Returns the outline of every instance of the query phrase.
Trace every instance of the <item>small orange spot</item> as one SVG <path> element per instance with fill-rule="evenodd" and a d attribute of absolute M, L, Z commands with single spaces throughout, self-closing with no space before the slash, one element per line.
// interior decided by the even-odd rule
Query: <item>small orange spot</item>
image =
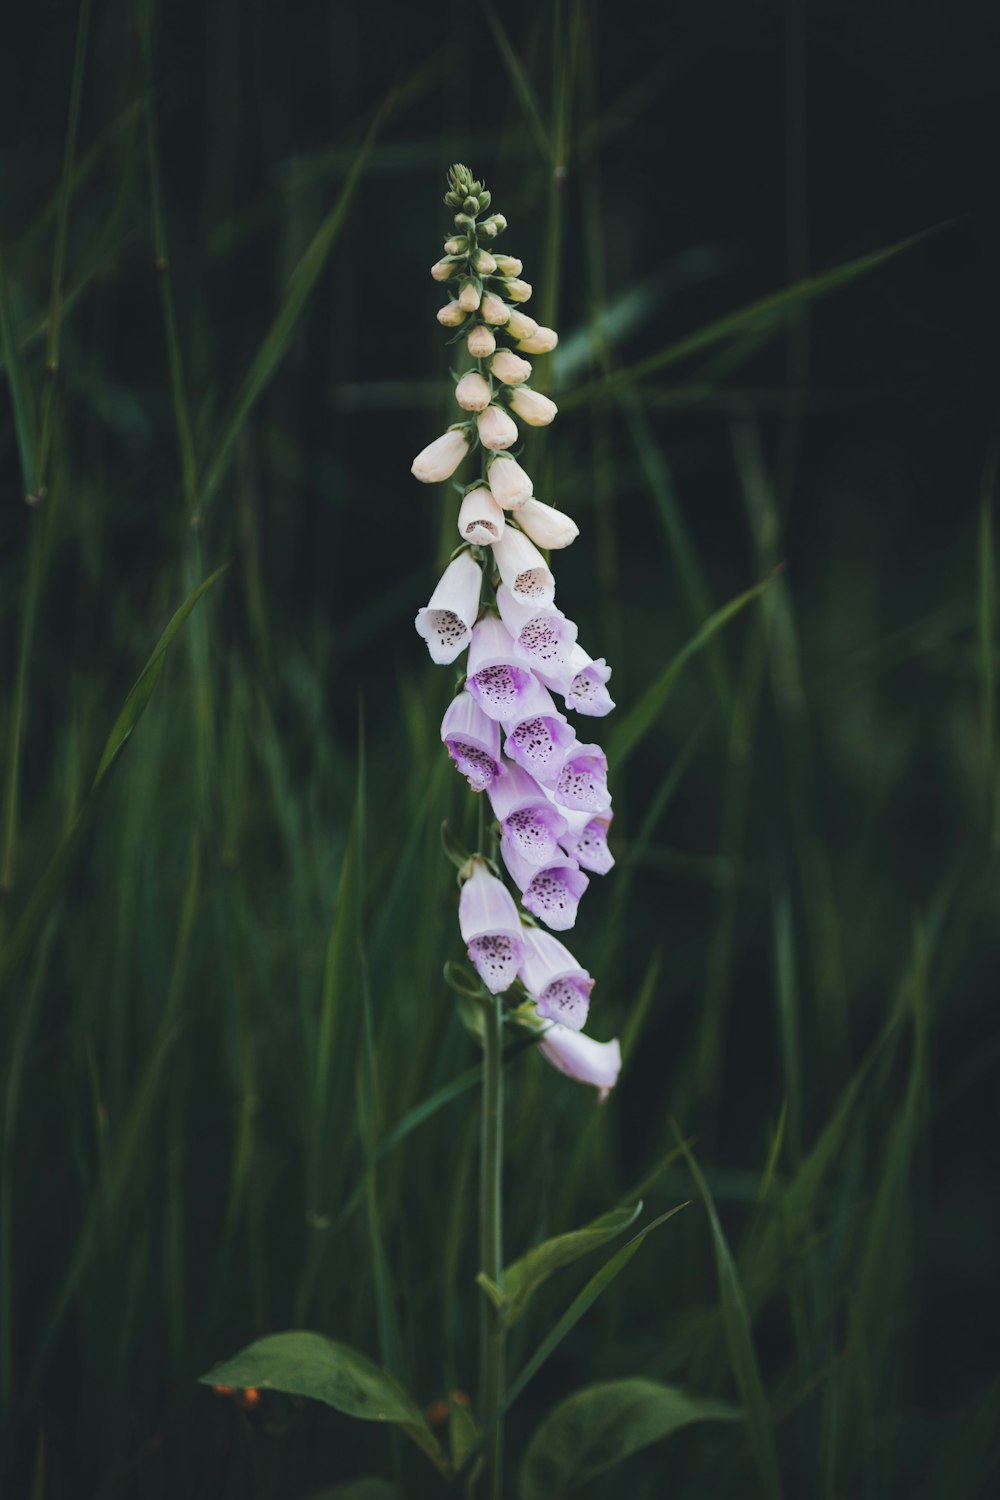
<path fill-rule="evenodd" d="M 448 1402 L 442 1399 L 434 1402 L 426 1410 L 426 1416 L 429 1423 L 433 1426 L 438 1426 L 442 1424 L 447 1420 L 449 1413 L 449 1407 Z"/>
<path fill-rule="evenodd" d="M 259 1389 L 251 1387 L 243 1390 L 240 1396 L 240 1404 L 243 1409 L 247 1410 L 251 1410 L 259 1404 L 261 1397 Z"/>
<path fill-rule="evenodd" d="M 213 1385 L 213 1390 L 218 1394 L 224 1396 L 233 1396 L 235 1393 L 235 1389 L 231 1386 L 220 1384 Z"/>
<path fill-rule="evenodd" d="M 461 1390 L 456 1390 L 451 1393 L 451 1401 L 455 1404 L 464 1408 L 470 1408 L 470 1396 L 465 1392 Z"/>

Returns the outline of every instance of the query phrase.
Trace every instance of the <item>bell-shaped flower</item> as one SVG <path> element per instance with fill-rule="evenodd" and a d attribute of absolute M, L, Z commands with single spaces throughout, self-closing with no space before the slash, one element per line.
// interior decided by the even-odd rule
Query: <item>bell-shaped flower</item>
<path fill-rule="evenodd" d="M 453 474 L 469 451 L 469 437 L 464 427 L 456 427 L 449 430 L 422 450 L 413 461 L 410 472 L 423 483 L 443 482 Z"/>
<path fill-rule="evenodd" d="M 566 706 L 585 716 L 602 717 L 612 711 L 615 706 L 606 686 L 612 671 L 603 658 L 593 660 L 582 647 L 576 644 L 570 654 L 567 673 L 563 682 L 556 688 L 564 697 Z"/>
<path fill-rule="evenodd" d="M 509 315 L 506 321 L 507 332 L 512 335 L 515 339 L 524 340 L 532 337 L 538 332 L 539 326 L 534 319 L 515 308 L 509 310 Z"/>
<path fill-rule="evenodd" d="M 529 668 L 517 658 L 514 643 L 504 625 L 496 615 L 488 614 L 474 628 L 468 656 L 466 688 L 487 715 L 497 721 L 505 721 L 518 714 L 526 702 L 533 701 L 533 690 L 538 687 Z"/>
<path fill-rule="evenodd" d="M 533 289 L 531 284 L 518 278 L 506 278 L 504 290 L 509 301 L 516 303 L 523 303 L 530 299 Z"/>
<path fill-rule="evenodd" d="M 485 323 L 494 326 L 502 326 L 507 325 L 511 316 L 511 311 L 507 304 L 499 297 L 492 293 L 488 293 L 483 297 L 479 307 L 479 313 Z"/>
<path fill-rule="evenodd" d="M 457 327 L 466 321 L 467 313 L 462 309 L 457 301 L 453 300 L 448 303 L 437 311 L 437 319 L 442 326 L 449 327 Z"/>
<path fill-rule="evenodd" d="M 497 270 L 497 260 L 488 252 L 481 249 L 473 256 L 473 267 L 477 273 L 484 276 L 494 274 Z"/>
<path fill-rule="evenodd" d="M 493 546 L 494 558 L 502 580 L 516 601 L 532 604 L 539 608 L 554 605 L 555 581 L 540 552 L 524 534 L 511 526 L 507 526 L 501 539 Z M 491 469 L 491 491 L 493 486 Z"/>
<path fill-rule="evenodd" d="M 431 277 L 440 282 L 447 280 L 458 273 L 464 262 L 464 257 L 448 255 L 437 262 L 431 267 Z"/>
<path fill-rule="evenodd" d="M 458 298 L 459 306 L 467 312 L 474 312 L 479 309 L 482 297 L 481 289 L 474 280 L 466 280 L 462 283 Z"/>
<path fill-rule="evenodd" d="M 505 585 L 500 584 L 496 596 L 501 618 L 514 640 L 516 648 L 540 674 L 560 675 L 567 671 L 571 651 L 577 635 L 577 625 L 555 608 L 540 610 L 536 604 L 526 604 L 515 599 Z"/>
<path fill-rule="evenodd" d="M 567 751 L 553 786 L 554 800 L 561 806 L 597 814 L 608 811 L 611 805 L 611 798 L 607 788 L 607 761 L 603 750 L 597 744 L 576 744 Z"/>
<path fill-rule="evenodd" d="M 486 487 L 480 486 L 464 495 L 458 518 L 458 530 L 464 541 L 477 545 L 489 545 L 499 540 L 505 526 L 504 512 Z"/>
<path fill-rule="evenodd" d="M 478 616 L 482 575 L 480 567 L 467 552 L 463 552 L 447 566 L 427 606 L 418 611 L 415 621 L 416 631 L 427 643 L 432 660 L 439 664 L 451 664 L 470 643 L 473 626 Z"/>
<path fill-rule="evenodd" d="M 549 425 L 557 414 L 558 408 L 550 398 L 525 386 L 513 388 L 509 398 L 509 406 L 527 425 L 535 427 Z"/>
<path fill-rule="evenodd" d="M 535 1002 L 538 1015 L 577 1031 L 585 1024 L 594 980 L 563 944 L 549 933 L 526 926 L 523 935 L 525 953 L 519 977 Z"/>
<path fill-rule="evenodd" d="M 549 693 L 534 678 L 532 686 L 524 697 L 517 712 L 505 721 L 504 753 L 543 785 L 556 786 L 566 755 L 576 746 L 576 736 L 563 715 L 558 712 Z"/>
<path fill-rule="evenodd" d="M 490 405 L 477 416 L 477 424 L 480 442 L 485 449 L 493 451 L 509 448 L 517 441 L 518 433 L 517 426 L 507 412 L 495 405 Z"/>
<path fill-rule="evenodd" d="M 558 336 L 555 330 L 541 326 L 536 326 L 536 331 L 530 336 L 519 340 L 517 347 L 521 352 L 538 355 L 550 352 L 555 349 L 558 343 Z"/>
<path fill-rule="evenodd" d="M 589 884 L 589 878 L 580 868 L 575 860 L 558 854 L 541 866 L 524 858 L 509 840 L 501 839 L 501 854 L 508 871 L 522 893 L 522 905 L 552 930 L 563 931 L 572 928 L 575 924 L 579 901 Z"/>
<path fill-rule="evenodd" d="M 469 330 L 466 339 L 466 345 L 469 355 L 475 358 L 486 358 L 493 354 L 496 349 L 496 337 L 489 328 L 481 324 L 477 324 Z"/>
<path fill-rule="evenodd" d="M 523 268 L 521 260 L 513 256 L 502 254 L 495 257 L 497 270 L 504 276 L 519 276 Z"/>
<path fill-rule="evenodd" d="M 472 790 L 480 793 L 507 776 L 507 769 L 501 758 L 499 725 L 485 714 L 469 693 L 464 690 L 453 699 L 444 716 L 441 726 L 441 737 L 450 756 L 460 773 L 466 777 Z"/>
<path fill-rule="evenodd" d="M 489 406 L 491 398 L 490 386 L 486 379 L 476 371 L 468 371 L 458 380 L 455 390 L 455 398 L 459 406 L 468 411 L 481 412 Z"/>
<path fill-rule="evenodd" d="M 505 775 L 491 784 L 489 794 L 492 809 L 501 826 L 502 837 L 530 863 L 537 865 L 545 864 L 559 854 L 558 845 L 569 836 L 569 825 L 565 813 L 554 805 L 531 776 L 515 763 L 507 763 Z"/>
<path fill-rule="evenodd" d="M 463 885 L 460 896 L 459 913 L 461 933 L 471 960 L 484 984 L 494 994 L 503 992 L 513 983 L 524 957 L 523 927 L 513 899 L 503 882 L 491 874 L 481 860 L 475 860 L 471 877 Z"/>
<path fill-rule="evenodd" d="M 584 868 L 596 874 L 606 874 L 616 864 L 608 845 L 607 840 L 611 817 L 610 813 L 591 817 L 587 812 L 563 808 L 562 812 L 569 826 L 567 832 L 559 837 L 559 843 L 568 855 L 576 860 Z"/>
<path fill-rule="evenodd" d="M 579 534 L 579 527 L 567 514 L 531 497 L 518 510 L 518 523 L 522 530 L 541 548 L 552 550 L 564 548 L 572 543 Z"/>
<path fill-rule="evenodd" d="M 617 1083 L 621 1068 L 621 1053 L 618 1038 L 602 1044 L 583 1033 L 555 1023 L 546 1029 L 539 1043 L 539 1050 L 549 1063 L 570 1078 L 598 1089 L 598 1103 L 602 1103 Z"/>
<path fill-rule="evenodd" d="M 490 460 L 488 475 L 491 491 L 504 509 L 512 510 L 517 509 L 532 496 L 533 486 L 531 478 L 515 459 L 507 454 Z"/>
<path fill-rule="evenodd" d="M 512 386 L 518 385 L 529 379 L 532 373 L 532 367 L 529 361 L 522 359 L 507 348 L 496 353 L 490 363 L 491 373 L 505 384 Z"/>

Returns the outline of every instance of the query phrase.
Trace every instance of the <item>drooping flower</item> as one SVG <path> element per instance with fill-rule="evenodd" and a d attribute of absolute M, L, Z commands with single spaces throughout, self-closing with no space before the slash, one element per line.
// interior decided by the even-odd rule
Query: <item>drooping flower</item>
<path fill-rule="evenodd" d="M 598 1089 L 598 1103 L 603 1103 L 617 1082 L 621 1068 L 621 1052 L 618 1038 L 602 1044 L 580 1031 L 576 1031 L 554 1022 L 546 1029 L 539 1043 L 540 1053 L 558 1070 L 574 1080 L 593 1086 Z"/>
<path fill-rule="evenodd" d="M 464 541 L 478 545 L 490 545 L 499 539 L 505 527 L 504 513 L 486 486 L 480 486 L 464 495 L 458 518 L 458 530 Z"/>
<path fill-rule="evenodd" d="M 489 405 L 486 409 L 480 412 L 476 419 L 480 442 L 484 449 L 494 451 L 509 448 L 518 440 L 518 428 L 507 412 L 495 405 Z"/>
<path fill-rule="evenodd" d="M 494 994 L 503 992 L 514 982 L 524 954 L 523 929 L 514 901 L 503 882 L 491 874 L 482 860 L 475 859 L 470 877 L 462 886 L 459 904 L 460 930 L 470 958 L 484 984 Z"/>
<path fill-rule="evenodd" d="M 555 581 L 541 554 L 526 536 L 511 526 L 507 526 L 500 541 L 493 546 L 493 555 L 502 580 L 515 600 L 538 605 L 554 605 Z"/>
<path fill-rule="evenodd" d="M 575 733 L 563 715 L 559 713 L 547 691 L 533 677 L 532 686 L 522 699 L 519 709 L 505 721 L 504 753 L 543 785 L 556 785 L 564 760 L 576 742 Z"/>
<path fill-rule="evenodd" d="M 607 759 L 601 747 L 595 744 L 576 744 L 566 753 L 553 788 L 554 799 L 560 806 L 587 811 L 595 814 L 607 811 L 611 805 L 611 798 L 607 788 Z"/>
<path fill-rule="evenodd" d="M 529 426 L 545 426 L 550 424 L 557 414 L 558 408 L 550 398 L 525 386 L 519 386 L 512 390 L 509 399 L 510 408 Z"/>
<path fill-rule="evenodd" d="M 512 510 L 518 508 L 532 496 L 533 487 L 531 479 L 517 461 L 508 454 L 493 458 L 489 463 L 488 474 L 491 491 L 503 508 Z"/>
<path fill-rule="evenodd" d="M 464 428 L 453 428 L 424 448 L 413 461 L 410 472 L 423 483 L 435 483 L 444 481 L 453 474 L 469 451 L 469 438 Z"/>
<path fill-rule="evenodd" d="M 460 307 L 459 302 L 452 300 L 437 311 L 437 319 L 442 326 L 449 327 L 457 327 L 466 321 L 468 314 Z"/>
<path fill-rule="evenodd" d="M 544 789 L 517 763 L 506 762 L 506 775 L 493 781 L 488 789 L 492 809 L 500 824 L 502 837 L 530 863 L 541 866 L 558 855 L 558 845 L 570 836 L 567 814 L 547 798 Z"/>
<path fill-rule="evenodd" d="M 559 837 L 560 846 L 584 868 L 596 874 L 606 874 L 616 863 L 607 843 L 611 813 L 590 817 L 587 812 L 563 807 L 561 811 L 569 826 L 567 832 Z"/>
<path fill-rule="evenodd" d="M 515 308 L 509 310 L 506 321 L 506 331 L 516 339 L 522 340 L 532 337 L 538 332 L 539 326 L 537 322 L 528 315 Z"/>
<path fill-rule="evenodd" d="M 486 358 L 493 354 L 496 349 L 496 338 L 489 328 L 481 324 L 476 324 L 469 332 L 466 338 L 466 345 L 469 355 L 475 358 Z"/>
<path fill-rule="evenodd" d="M 522 530 L 541 548 L 549 550 L 558 550 L 570 545 L 579 534 L 579 528 L 569 515 L 531 497 L 518 508 L 517 521 Z"/>
<path fill-rule="evenodd" d="M 425 607 L 418 611 L 415 621 L 416 631 L 427 643 L 432 660 L 439 664 L 451 664 L 470 643 L 472 628 L 478 615 L 482 575 L 480 567 L 467 552 L 463 552 L 449 564 Z"/>
<path fill-rule="evenodd" d="M 507 770 L 500 753 L 500 736 L 499 725 L 485 714 L 469 693 L 463 690 L 450 703 L 442 721 L 440 733 L 449 755 L 474 792 L 487 790 L 506 777 Z"/>
<path fill-rule="evenodd" d="M 490 405 L 491 393 L 489 384 L 482 375 L 475 371 L 468 371 L 456 382 L 455 397 L 458 405 L 465 410 L 476 412 L 483 411 Z"/>
<path fill-rule="evenodd" d="M 526 702 L 534 701 L 532 690 L 538 687 L 529 668 L 518 660 L 513 640 L 500 619 L 496 615 L 488 614 L 474 626 L 467 665 L 466 688 L 489 718 L 505 722 L 521 711 Z"/>
<path fill-rule="evenodd" d="M 537 325 L 534 333 L 528 337 L 519 340 L 517 346 L 522 353 L 539 354 L 548 353 L 555 349 L 558 343 L 558 335 L 554 330 Z"/>
<path fill-rule="evenodd" d="M 533 288 L 530 284 L 516 277 L 506 278 L 504 289 L 507 297 L 511 302 L 522 303 L 530 299 Z"/>
<path fill-rule="evenodd" d="M 517 649 L 539 674 L 552 674 L 559 678 L 567 671 L 571 652 L 577 636 L 577 625 L 555 608 L 543 608 L 517 600 L 503 583 L 497 590 L 497 603 L 502 620 L 513 638 Z"/>
<path fill-rule="evenodd" d="M 549 933 L 527 926 L 524 931 L 524 957 L 520 973 L 521 981 L 535 1002 L 538 1015 L 578 1032 L 585 1024 L 594 980 L 563 944 Z"/>
<path fill-rule="evenodd" d="M 529 379 L 532 373 L 532 366 L 528 361 L 521 358 L 507 348 L 496 353 L 490 363 L 490 370 L 493 375 L 507 385 L 516 386 Z"/>
<path fill-rule="evenodd" d="M 505 866 L 521 892 L 522 905 L 554 931 L 566 931 L 575 925 L 579 901 L 589 885 L 589 877 L 583 872 L 575 859 L 558 853 L 541 866 L 526 859 L 510 840 L 502 839 L 500 849 Z"/>
<path fill-rule="evenodd" d="M 593 659 L 576 643 L 570 653 L 567 665 L 563 672 L 557 675 L 547 672 L 543 674 L 546 686 L 563 697 L 567 707 L 587 717 L 603 717 L 613 710 L 615 705 L 606 687 L 612 671 L 603 658 Z"/>
<path fill-rule="evenodd" d="M 480 315 L 485 323 L 494 326 L 502 326 L 507 324 L 511 316 L 511 310 L 496 294 L 488 293 L 483 298 L 479 308 Z"/>

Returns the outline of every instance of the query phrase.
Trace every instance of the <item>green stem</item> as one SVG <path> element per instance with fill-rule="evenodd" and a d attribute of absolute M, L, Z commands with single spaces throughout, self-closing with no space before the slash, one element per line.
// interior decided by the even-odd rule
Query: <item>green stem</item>
<path fill-rule="evenodd" d="M 482 1271 L 496 1285 L 501 1286 L 503 1273 L 502 1212 L 503 1106 L 502 997 L 490 996 L 486 1009 L 483 1063 L 481 1141 L 480 1254 Z M 505 1383 L 505 1333 L 499 1313 L 487 1296 L 483 1296 L 481 1306 L 480 1420 L 486 1426 L 502 1406 Z M 502 1489 L 503 1426 L 498 1419 L 489 1434 L 485 1448 L 487 1500 L 500 1500 Z"/>

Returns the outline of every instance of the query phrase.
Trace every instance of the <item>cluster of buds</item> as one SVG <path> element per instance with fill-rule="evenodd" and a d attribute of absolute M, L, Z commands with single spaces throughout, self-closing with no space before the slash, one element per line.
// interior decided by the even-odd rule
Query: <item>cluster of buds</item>
<path fill-rule="evenodd" d="M 614 707 L 607 688 L 610 671 L 603 659 L 592 659 L 577 642 L 577 626 L 559 610 L 546 552 L 568 546 L 579 533 L 571 517 L 534 497 L 532 481 L 511 451 L 520 438 L 516 418 L 529 426 L 547 426 L 556 415 L 556 403 L 530 387 L 531 356 L 553 350 L 558 336 L 520 311 L 533 289 L 521 276 L 521 260 L 486 249 L 507 226 L 502 214 L 487 214 L 491 196 L 464 165 L 451 168 L 445 203 L 455 211 L 455 234 L 445 242 L 445 256 L 432 267 L 433 279 L 453 284 L 456 295 L 437 314 L 474 362 L 459 376 L 454 395 L 464 417 L 422 451 L 411 465 L 414 476 L 425 484 L 449 480 L 473 449 L 481 452 L 481 476 L 461 490 L 458 525 L 461 544 L 415 624 L 436 663 L 451 664 L 468 650 L 464 676 L 442 722 L 441 737 L 453 762 L 475 792 L 490 798 L 502 862 L 520 898 L 521 911 L 496 867 L 482 849 L 464 865 L 459 911 L 461 930 L 472 963 L 491 994 L 514 992 L 513 1020 L 540 1033 L 539 1049 L 556 1068 L 606 1094 L 616 1083 L 621 1063 L 618 1040 L 601 1044 L 583 1033 L 594 980 L 553 933 L 571 929 L 591 874 L 604 875 L 615 863 L 606 842 L 612 814 L 605 755 L 597 743 L 582 742 L 555 699 L 579 716 L 602 717 Z"/>

